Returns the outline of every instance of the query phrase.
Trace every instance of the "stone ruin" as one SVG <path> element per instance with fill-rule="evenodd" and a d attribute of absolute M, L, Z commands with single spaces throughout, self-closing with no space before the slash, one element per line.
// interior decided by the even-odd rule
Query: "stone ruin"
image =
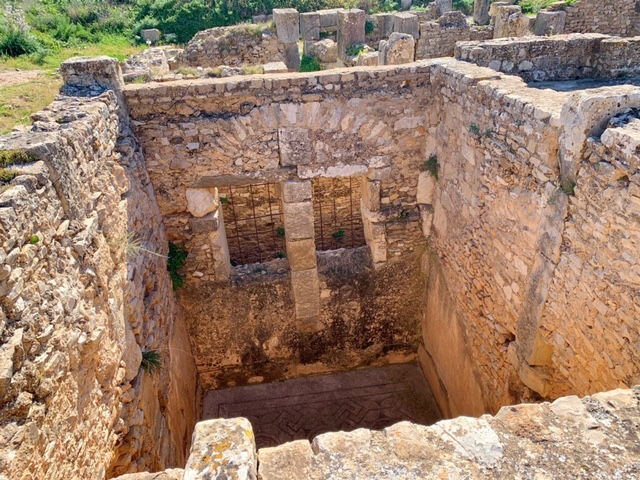
<path fill-rule="evenodd" d="M 125 84 L 117 61 L 106 57 L 70 59 L 61 66 L 65 84 L 56 101 L 33 117 L 32 130 L 0 136 L 5 182 L 0 188 L 0 434 L 0 478 L 244 479 L 327 478 L 637 478 L 637 431 L 640 418 L 640 317 L 638 312 L 640 215 L 640 43 L 637 38 L 590 33 L 460 42 L 453 57 L 408 61 L 398 43 L 417 43 L 411 32 L 391 32 L 381 54 L 388 65 L 359 66 L 316 72 Z M 347 373 L 352 384 L 371 367 L 410 367 L 429 387 L 440 422 L 413 423 L 384 396 L 379 403 L 395 422 L 371 428 L 365 422 L 322 431 L 291 429 L 292 442 L 266 445 L 261 427 L 236 414 L 254 389 L 309 380 L 310 375 Z M 287 412 L 263 396 L 253 406 L 278 419 Z M 224 394 L 231 399 L 211 410 L 211 397 Z M 358 405 L 344 398 L 337 406 L 354 413 Z M 625 19 L 620 34 L 631 31 Z"/>

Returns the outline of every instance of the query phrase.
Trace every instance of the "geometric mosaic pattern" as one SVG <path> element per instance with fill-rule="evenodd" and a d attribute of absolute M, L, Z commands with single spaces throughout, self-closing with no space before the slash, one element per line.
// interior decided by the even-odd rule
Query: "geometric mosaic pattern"
<path fill-rule="evenodd" d="M 427 425 L 434 423 L 441 418 L 428 385 L 418 366 L 413 364 L 405 364 L 330 375 L 319 376 L 269 384 L 234 388 L 209 392 L 204 396 L 204 419 L 243 417 L 248 418 L 253 427 L 258 448 L 274 446 L 298 439 L 312 439 L 319 434 L 332 431 L 346 431 L 362 428 L 379 430 L 400 421 L 407 420 Z"/>

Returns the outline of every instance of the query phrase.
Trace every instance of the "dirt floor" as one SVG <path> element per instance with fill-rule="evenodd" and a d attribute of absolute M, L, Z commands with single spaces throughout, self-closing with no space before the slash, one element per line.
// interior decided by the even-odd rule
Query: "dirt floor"
<path fill-rule="evenodd" d="M 319 434 L 331 431 L 348 431 L 360 428 L 379 430 L 404 420 L 426 425 L 436 423 L 441 417 L 428 384 L 418 365 L 404 364 L 338 374 L 318 376 L 274 383 L 240 387 L 207 392 L 204 397 L 202 419 L 243 417 L 248 418 L 252 424 L 258 448 L 274 446 L 298 439 L 312 439 Z"/>
<path fill-rule="evenodd" d="M 17 70 L 12 70 L 0 72 L 0 87 L 5 87 L 29 82 L 45 72 L 41 70 L 19 70 L 15 69 Z"/>

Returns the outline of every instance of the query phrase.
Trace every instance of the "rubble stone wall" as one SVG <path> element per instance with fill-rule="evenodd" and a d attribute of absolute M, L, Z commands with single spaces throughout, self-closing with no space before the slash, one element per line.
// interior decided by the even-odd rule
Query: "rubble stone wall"
<path fill-rule="evenodd" d="M 279 43 L 275 28 L 268 24 L 242 24 L 231 27 L 217 27 L 199 32 L 176 57 L 175 68 L 186 67 L 194 68 L 198 67 L 207 68 L 213 68 L 224 65 L 235 67 L 267 64 L 271 62 L 284 61 L 285 57 L 283 46 Z"/>
<path fill-rule="evenodd" d="M 17 167 L 24 172 L 0 192 L 0 258 L 3 272 L 0 281 L 2 386 L 0 390 L 2 438 L 0 476 L 7 478 L 102 478 L 129 471 L 154 470 L 183 465 L 196 415 L 196 378 L 189 342 L 166 270 L 167 242 L 141 151 L 131 131 L 119 119 L 118 101 L 112 90 L 101 94 L 99 89 L 92 91 L 93 97 L 62 97 L 36 116 L 32 131 L 0 137 L 1 150 L 21 149 L 37 162 Z M 163 362 L 160 371 L 152 375 L 141 370 L 142 351 L 157 350 Z"/>
<path fill-rule="evenodd" d="M 564 7 L 567 14 L 565 22 L 564 33 L 600 33 L 626 37 L 640 34 L 638 22 L 640 18 L 640 11 L 636 0 L 609 0 L 605 2 L 598 0 L 577 0 L 571 4 Z"/>

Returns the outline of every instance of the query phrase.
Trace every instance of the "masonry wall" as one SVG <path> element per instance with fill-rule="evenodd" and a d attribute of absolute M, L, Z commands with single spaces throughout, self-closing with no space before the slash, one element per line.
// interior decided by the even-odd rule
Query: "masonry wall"
<path fill-rule="evenodd" d="M 278 40 L 275 30 L 270 24 L 243 24 L 232 27 L 218 27 L 198 32 L 176 58 L 176 67 L 205 68 L 212 68 L 224 65 L 236 67 L 265 64 L 271 62 L 284 61 L 284 51 Z"/>
<path fill-rule="evenodd" d="M 33 131 L 0 137 L 0 149 L 23 149 L 39 161 L 19 168 L 24 172 L 0 193 L 1 327 L 1 428 L 3 439 L 0 473 L 8 478 L 103 478 L 127 471 L 152 470 L 183 464 L 196 416 L 196 378 L 188 340 L 166 271 L 166 241 L 139 146 L 125 124 L 118 121 L 119 107 L 113 91 L 97 95 L 92 98 L 63 97 L 35 116 Z M 140 370 L 141 351 L 154 349 L 161 353 L 162 369 L 154 376 Z M 152 254 L 126 247 L 135 239 Z"/>
<path fill-rule="evenodd" d="M 604 2 L 597 0 L 577 0 L 572 4 L 565 7 L 567 14 L 565 24 L 564 33 L 598 33 L 622 36 L 634 36 L 640 33 L 638 22 L 640 18 L 640 10 L 636 0 L 611 0 Z"/>
<path fill-rule="evenodd" d="M 368 202 L 379 198 L 379 209 L 363 208 L 363 217 L 383 228 L 382 243 L 367 241 L 373 262 L 380 273 L 395 264 L 406 265 L 425 240 L 431 251 L 421 261 L 422 283 L 420 324 L 423 334 L 419 356 L 444 412 L 474 414 L 519 401 L 556 397 L 547 380 L 560 368 L 549 363 L 551 358 L 564 358 L 561 348 L 549 344 L 545 325 L 554 322 L 555 335 L 570 337 L 588 328 L 579 316 L 585 307 L 569 285 L 559 284 L 557 296 L 566 298 L 566 311 L 575 311 L 574 321 L 566 322 L 567 314 L 555 315 L 546 302 L 554 273 L 563 260 L 562 235 L 570 225 L 565 182 L 575 177 L 568 169 L 577 150 L 571 132 L 590 120 L 571 111 L 569 93 L 529 89 L 522 79 L 451 58 L 394 67 L 361 68 L 274 78 L 256 77 L 235 81 L 215 81 L 127 87 L 126 94 L 142 143 L 149 153 L 151 177 L 162 197 L 159 204 L 170 235 L 178 241 L 185 240 L 189 221 L 183 202 L 186 187 L 215 185 L 219 181 L 304 179 L 316 176 L 367 175 L 367 182 L 379 181 L 379 193 L 367 193 Z M 581 353 L 583 364 L 571 359 L 572 370 L 604 388 L 617 387 L 623 377 L 610 377 L 586 366 L 591 356 Z M 203 310 L 191 320 L 201 334 L 216 339 L 216 329 L 230 329 L 231 320 L 224 320 L 218 328 L 215 321 L 198 322 Z M 195 304 L 198 290 L 214 292 L 206 282 L 190 274 L 191 304 Z M 594 336 L 595 351 L 617 351 L 621 346 Z M 437 179 L 429 173 L 428 158 L 437 158 Z M 634 366 L 631 342 L 621 347 Z M 627 294 L 618 289 L 610 294 L 622 301 Z M 572 393 L 583 393 L 584 384 L 574 383 Z M 375 258 L 382 244 L 387 256 Z M 607 107 L 613 115 L 616 104 L 612 99 Z M 575 117 L 559 120 L 563 111 Z M 615 371 L 615 364 L 599 366 Z M 275 298 L 287 299 L 286 291 Z"/>

